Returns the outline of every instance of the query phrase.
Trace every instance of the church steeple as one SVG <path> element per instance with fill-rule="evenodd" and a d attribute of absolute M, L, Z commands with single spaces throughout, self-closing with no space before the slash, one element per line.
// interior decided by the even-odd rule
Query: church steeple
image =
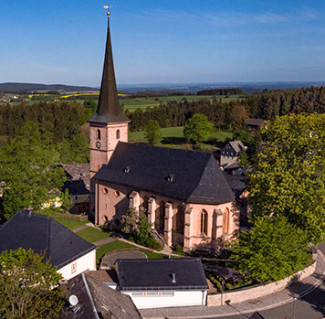
<path fill-rule="evenodd" d="M 115 75 L 113 59 L 111 43 L 110 32 L 110 25 L 109 20 L 110 14 L 108 11 L 108 19 L 107 36 L 105 56 L 100 93 L 98 102 L 98 106 L 96 112 L 87 122 L 94 123 L 106 124 L 115 123 L 127 122 L 131 121 L 121 112 L 121 110 L 119 103 Z"/>

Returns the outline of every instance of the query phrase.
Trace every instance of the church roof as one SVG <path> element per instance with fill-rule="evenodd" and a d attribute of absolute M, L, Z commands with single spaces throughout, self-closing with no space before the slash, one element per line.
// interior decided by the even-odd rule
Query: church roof
<path fill-rule="evenodd" d="M 193 290 L 198 289 L 203 290 L 207 290 L 208 286 L 201 261 L 199 258 L 176 258 L 174 259 L 121 259 L 117 260 L 117 272 L 121 291 L 136 290 Z"/>
<path fill-rule="evenodd" d="M 30 211 L 19 211 L 0 228 L 0 252 L 6 250 L 15 250 L 21 247 L 27 250 L 32 249 L 36 254 L 45 253 L 45 258 L 50 260 L 53 265 L 58 267 L 59 269 L 91 251 L 97 247 L 89 243 L 50 217 L 41 215 L 35 214 Z"/>
<path fill-rule="evenodd" d="M 186 202 L 193 203 L 219 204 L 229 202 L 234 200 L 234 195 L 230 187 L 226 181 L 213 155 L 209 153 L 198 152 L 171 148 L 156 147 L 145 145 L 119 142 L 108 164 L 103 166 L 95 176 L 95 179 L 131 187 L 137 190 L 142 190 L 172 198 Z"/>
<path fill-rule="evenodd" d="M 98 102 L 98 106 L 96 112 L 87 122 L 104 124 L 125 122 L 129 122 L 129 120 L 121 111 L 118 98 L 118 94 L 116 84 L 112 51 L 110 34 L 109 19 L 108 22 L 107 37 L 105 57 L 102 78 L 100 94 Z"/>

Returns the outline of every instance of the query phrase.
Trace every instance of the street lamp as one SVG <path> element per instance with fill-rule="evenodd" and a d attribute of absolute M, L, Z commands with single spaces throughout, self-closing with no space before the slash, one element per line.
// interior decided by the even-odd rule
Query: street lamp
<path fill-rule="evenodd" d="M 300 296 L 298 294 L 294 293 L 290 294 L 290 295 L 293 299 L 293 319 L 296 319 L 296 300 L 299 299 Z"/>

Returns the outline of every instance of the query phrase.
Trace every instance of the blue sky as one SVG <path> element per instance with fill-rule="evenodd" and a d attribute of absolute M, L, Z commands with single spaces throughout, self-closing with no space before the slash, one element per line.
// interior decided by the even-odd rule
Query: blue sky
<path fill-rule="evenodd" d="M 116 73 L 118 84 L 217 82 L 276 81 L 325 81 L 325 1 L 321 0 L 191 0 L 112 0 L 108 3 L 113 6 L 111 17 L 111 32 Z M 60 83 L 65 84 L 99 86 L 101 76 L 106 35 L 107 20 L 104 6 L 109 2 L 102 0 L 55 0 L 0 0 L 0 82 Z"/>

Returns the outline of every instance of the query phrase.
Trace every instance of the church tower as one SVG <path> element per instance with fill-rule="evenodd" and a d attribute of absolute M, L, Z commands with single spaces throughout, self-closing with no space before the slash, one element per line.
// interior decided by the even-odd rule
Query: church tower
<path fill-rule="evenodd" d="M 119 141 L 128 142 L 128 124 L 130 121 L 121 111 L 118 98 L 111 45 L 109 20 L 110 12 L 107 12 L 108 20 L 107 37 L 105 57 L 100 93 L 98 104 L 96 112 L 88 121 L 90 124 L 90 178 L 92 179 L 94 175 L 98 172 L 102 165 L 107 164 L 114 151 L 116 146 Z"/>

